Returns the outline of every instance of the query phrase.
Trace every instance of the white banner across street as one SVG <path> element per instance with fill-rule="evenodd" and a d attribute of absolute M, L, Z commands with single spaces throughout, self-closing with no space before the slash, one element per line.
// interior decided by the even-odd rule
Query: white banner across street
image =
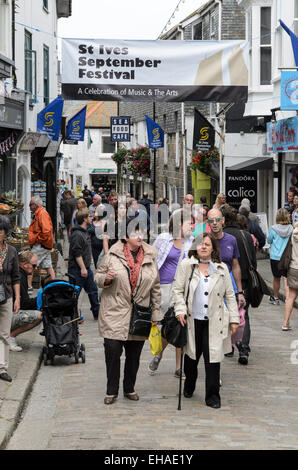
<path fill-rule="evenodd" d="M 230 102 L 247 101 L 248 85 L 248 41 L 151 41 L 87 39 L 62 39 L 62 62 L 63 66 L 62 81 L 62 95 L 65 100 L 142 101 L 212 101 L 226 103 Z"/>

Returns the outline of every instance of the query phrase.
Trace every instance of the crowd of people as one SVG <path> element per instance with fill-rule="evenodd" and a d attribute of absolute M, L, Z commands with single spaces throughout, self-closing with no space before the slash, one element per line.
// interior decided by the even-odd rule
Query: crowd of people
<path fill-rule="evenodd" d="M 257 252 L 265 246 L 266 239 L 256 214 L 252 213 L 249 199 L 243 199 L 238 210 L 226 203 L 225 194 L 219 194 L 213 206 L 209 207 L 203 197 L 198 205 L 191 194 L 184 195 L 182 208 L 169 207 L 169 200 L 159 200 L 155 205 L 145 192 L 140 202 L 129 194 L 121 196 L 112 190 L 108 198 L 101 191 L 91 191 L 86 187 L 77 200 L 68 189 L 64 190 L 61 199 L 61 212 L 70 251 L 64 254 L 68 261 L 68 273 L 79 287 L 87 293 L 93 318 L 98 321 L 99 332 L 104 341 L 107 387 L 104 403 L 111 406 L 119 395 L 120 373 L 120 359 L 124 348 L 125 356 L 123 392 L 127 399 L 138 401 L 139 396 L 135 388 L 142 350 L 147 337 L 131 335 L 130 324 L 132 308 L 137 305 L 150 310 L 152 325 L 159 325 L 168 309 L 174 306 L 176 318 L 187 331 L 187 343 L 183 350 L 176 347 L 174 376 L 184 380 L 184 398 L 191 398 L 195 392 L 199 359 L 203 355 L 206 375 L 205 388 L 205 404 L 213 408 L 220 408 L 220 364 L 224 357 L 231 357 L 238 351 L 238 364 L 247 365 L 249 360 L 251 331 L 249 313 L 251 302 L 249 284 L 249 265 L 257 266 Z M 34 269 L 44 268 L 50 280 L 56 279 L 51 260 L 51 252 L 54 242 L 52 221 L 40 198 L 34 196 L 30 202 L 33 217 L 28 234 L 30 249 L 19 253 L 5 241 L 11 227 L 7 218 L 0 215 L 0 380 L 12 381 L 8 373 L 9 350 L 17 352 L 23 349 L 16 343 L 16 337 L 41 323 L 43 315 L 37 309 L 36 297 L 29 296 Z M 280 280 L 283 275 L 287 295 L 282 330 L 287 331 L 291 328 L 289 321 L 297 293 L 298 267 L 298 225 L 290 206 L 279 209 L 276 216 L 276 224 L 271 227 L 267 240 L 270 245 L 270 261 L 273 277 L 274 295 L 268 299 L 274 305 L 278 305 Z M 293 246 L 289 273 L 281 272 L 278 263 L 290 237 Z M 162 358 L 168 342 L 162 337 L 162 350 L 148 363 L 148 373 L 154 376 L 162 365 Z M 237 334 L 240 318 L 239 311 L 244 311 L 245 324 L 241 335 Z M 181 353 L 185 353 L 184 370 L 181 369 Z"/>

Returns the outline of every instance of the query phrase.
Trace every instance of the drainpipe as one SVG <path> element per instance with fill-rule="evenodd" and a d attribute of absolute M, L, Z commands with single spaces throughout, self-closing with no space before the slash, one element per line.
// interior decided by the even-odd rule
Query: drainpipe
<path fill-rule="evenodd" d="M 218 40 L 221 40 L 222 38 L 222 0 L 215 0 L 215 3 L 218 4 L 219 10 L 219 12 L 218 17 L 219 17 L 218 24 Z"/>
<path fill-rule="evenodd" d="M 183 189 L 184 197 L 187 193 L 187 164 L 186 143 L 186 139 L 185 118 L 185 104 L 183 101 L 181 104 L 181 130 L 183 146 L 182 147 L 183 171 Z M 184 31 L 181 25 L 178 26 L 178 31 L 181 32 L 181 40 L 184 40 Z"/>

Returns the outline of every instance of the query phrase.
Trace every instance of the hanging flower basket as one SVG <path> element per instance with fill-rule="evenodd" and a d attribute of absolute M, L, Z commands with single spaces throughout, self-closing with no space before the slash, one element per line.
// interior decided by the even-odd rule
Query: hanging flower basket
<path fill-rule="evenodd" d="M 199 171 L 209 176 L 218 177 L 218 173 L 216 172 L 216 168 L 218 167 L 220 156 L 217 148 L 213 149 L 215 150 L 209 152 L 205 151 L 194 152 L 192 157 L 191 168 L 194 171 Z"/>
<path fill-rule="evenodd" d="M 131 172 L 135 177 L 141 176 L 150 177 L 150 166 L 151 156 L 149 148 L 141 146 L 134 149 L 128 150 L 126 157 L 126 166 L 127 170 Z"/>

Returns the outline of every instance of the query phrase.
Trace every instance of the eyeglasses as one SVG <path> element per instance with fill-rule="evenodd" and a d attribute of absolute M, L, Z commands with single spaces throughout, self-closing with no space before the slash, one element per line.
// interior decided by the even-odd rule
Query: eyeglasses
<path fill-rule="evenodd" d="M 222 217 L 217 217 L 219 218 L 209 219 L 208 220 L 209 223 L 220 222 L 222 219 Z"/>
<path fill-rule="evenodd" d="M 37 268 L 38 265 L 36 264 L 30 263 L 34 269 Z"/>

